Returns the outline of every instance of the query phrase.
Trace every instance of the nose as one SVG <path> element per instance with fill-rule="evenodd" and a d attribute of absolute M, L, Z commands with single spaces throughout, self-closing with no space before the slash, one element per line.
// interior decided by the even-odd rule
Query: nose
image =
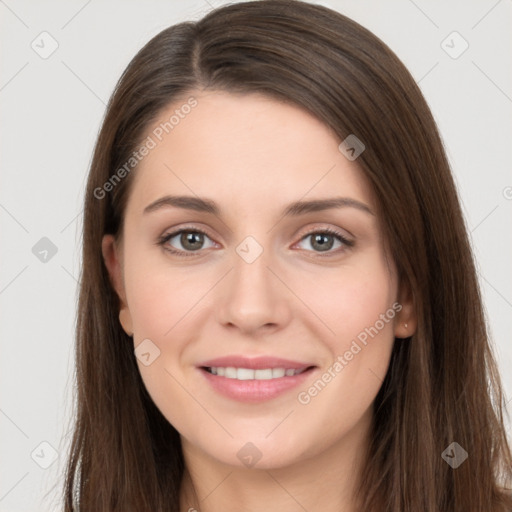
<path fill-rule="evenodd" d="M 238 330 L 244 334 L 256 335 L 260 332 L 267 334 L 271 331 L 282 329 L 291 319 L 291 305 L 292 295 L 284 283 L 279 271 L 272 263 L 268 250 L 264 250 L 254 261 L 243 257 L 235 252 L 233 259 L 233 266 L 224 279 L 218 294 L 217 320 L 225 327 Z"/>

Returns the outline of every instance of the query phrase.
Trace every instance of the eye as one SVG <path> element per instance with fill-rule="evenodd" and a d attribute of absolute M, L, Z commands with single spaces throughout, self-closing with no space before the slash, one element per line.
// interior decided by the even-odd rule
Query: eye
<path fill-rule="evenodd" d="M 331 251 L 336 242 L 338 242 L 338 249 L 343 250 L 344 247 L 352 247 L 355 243 L 352 241 L 347 239 L 342 233 L 330 228 L 312 231 L 303 236 L 300 243 L 309 239 L 309 247 L 312 247 L 314 252 L 319 252 L 328 253 L 327 255 L 340 252 L 340 250 Z"/>
<path fill-rule="evenodd" d="M 203 245 L 206 237 L 209 241 L 210 239 L 204 231 L 196 228 L 192 229 L 185 229 L 187 228 L 163 235 L 158 241 L 158 244 L 164 247 L 164 249 L 174 254 L 177 254 L 181 256 L 191 256 L 196 255 L 193 253 L 204 249 Z M 172 243 L 173 239 L 177 239 L 175 243 L 181 244 L 181 248 L 176 249 L 168 246 Z M 210 247 L 216 245 L 212 243 Z"/>

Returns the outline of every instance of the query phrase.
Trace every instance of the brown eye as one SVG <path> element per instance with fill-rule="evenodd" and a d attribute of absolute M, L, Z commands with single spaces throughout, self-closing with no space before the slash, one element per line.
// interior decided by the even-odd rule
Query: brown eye
<path fill-rule="evenodd" d="M 163 236 L 158 243 L 164 247 L 164 249 L 172 253 L 185 256 L 194 255 L 193 252 L 198 252 L 202 249 L 209 248 L 204 246 L 206 240 L 211 240 L 206 233 L 197 229 L 182 229 Z M 215 246 L 212 242 L 209 247 Z"/>
<path fill-rule="evenodd" d="M 324 229 L 308 233 L 300 241 L 310 240 L 309 245 L 314 252 L 333 253 L 337 253 L 344 248 L 353 246 L 353 242 L 349 240 L 341 233 L 334 230 Z M 335 250 L 330 250 L 335 246 Z"/>
<path fill-rule="evenodd" d="M 204 242 L 205 235 L 202 233 L 190 231 L 185 231 L 181 233 L 179 240 L 185 250 L 192 250 L 192 251 L 200 249 Z"/>

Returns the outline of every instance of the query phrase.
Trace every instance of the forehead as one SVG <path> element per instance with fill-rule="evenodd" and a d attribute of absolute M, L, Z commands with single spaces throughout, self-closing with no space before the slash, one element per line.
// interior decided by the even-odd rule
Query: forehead
<path fill-rule="evenodd" d="M 349 196 L 372 206 L 373 202 L 369 184 L 356 162 L 348 160 L 338 149 L 341 140 L 323 123 L 307 112 L 295 106 L 258 94 L 236 94 L 214 91 L 197 91 L 186 98 L 172 103 L 162 112 L 146 131 L 143 139 L 151 142 L 151 148 L 133 171 L 135 175 L 129 203 L 140 213 L 148 203 L 167 193 L 217 197 L 219 202 L 256 213 L 303 198 L 310 199 L 338 195 Z"/>

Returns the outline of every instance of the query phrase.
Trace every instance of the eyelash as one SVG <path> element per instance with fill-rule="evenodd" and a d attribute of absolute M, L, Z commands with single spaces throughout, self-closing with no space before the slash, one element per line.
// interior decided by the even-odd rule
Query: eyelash
<path fill-rule="evenodd" d="M 197 256 L 200 251 L 185 251 L 177 250 L 173 248 L 165 247 L 164 246 L 169 240 L 184 232 L 201 233 L 210 238 L 207 232 L 194 226 L 189 228 L 185 227 L 176 231 L 162 235 L 157 241 L 157 245 L 162 246 L 167 251 L 175 255 L 182 257 Z M 349 240 L 341 233 L 331 228 L 313 230 L 304 234 L 299 241 L 299 242 L 311 235 L 318 234 L 326 234 L 334 236 L 343 244 L 347 247 L 350 248 L 354 246 L 354 242 Z M 306 251 L 309 252 L 313 252 L 317 253 L 317 257 L 329 257 L 337 254 L 341 251 L 339 247 L 337 251 L 328 251 L 324 254 L 317 251 Z"/>

